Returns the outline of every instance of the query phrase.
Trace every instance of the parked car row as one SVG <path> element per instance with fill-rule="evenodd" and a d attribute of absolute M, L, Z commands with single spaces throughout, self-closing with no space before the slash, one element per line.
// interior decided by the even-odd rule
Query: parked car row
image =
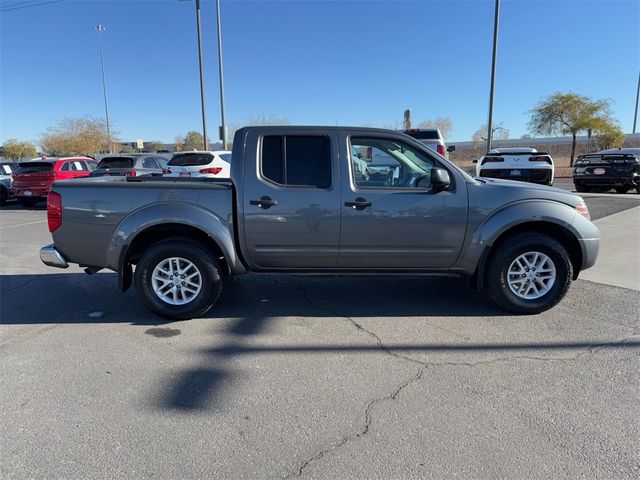
<path fill-rule="evenodd" d="M 203 177 L 216 178 L 229 178 L 231 153 L 227 151 L 196 151 L 175 153 L 170 160 L 158 154 L 118 154 L 106 156 L 99 161 L 88 157 L 44 157 L 19 163 L 7 162 L 0 163 L 0 203 L 3 204 L 7 201 L 15 198 L 22 206 L 31 207 L 45 200 L 54 181 L 88 177 L 155 176 Z"/>

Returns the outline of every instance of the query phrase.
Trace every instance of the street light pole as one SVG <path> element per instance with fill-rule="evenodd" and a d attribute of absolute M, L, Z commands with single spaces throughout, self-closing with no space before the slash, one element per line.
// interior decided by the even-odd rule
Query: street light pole
<path fill-rule="evenodd" d="M 640 71 L 639 73 L 638 80 L 637 93 L 636 98 L 635 109 L 634 114 L 633 129 L 632 133 L 635 134 L 636 132 L 636 128 L 638 112 L 638 106 L 640 94 Z"/>
<path fill-rule="evenodd" d="M 204 150 L 208 150 L 208 142 L 206 126 L 205 96 L 204 78 L 203 69 L 202 41 L 201 30 L 200 4 L 200 0 L 195 0 L 196 8 L 197 30 L 199 63 L 200 79 L 201 101 L 203 132 L 203 138 Z"/>
<path fill-rule="evenodd" d="M 222 48 L 221 23 L 220 18 L 220 4 L 219 0 L 216 0 L 218 47 L 219 78 L 220 94 L 221 116 L 221 126 L 219 135 L 222 141 L 223 150 L 227 150 L 227 132 L 225 120 L 224 86 L 223 73 Z"/>
<path fill-rule="evenodd" d="M 499 13 L 500 0 L 495 0 L 495 13 L 494 22 L 493 45 L 492 64 L 491 77 L 490 92 L 487 139 L 487 153 L 492 149 L 492 143 L 493 127 L 492 129 L 493 117 L 494 89 L 495 85 L 496 62 L 498 37 Z"/>
<path fill-rule="evenodd" d="M 108 107 L 107 95 L 105 77 L 104 63 L 103 54 L 103 48 L 101 35 L 102 31 L 106 30 L 106 26 L 99 24 L 94 28 L 98 31 L 100 50 L 101 65 L 102 77 L 103 89 L 105 112 L 106 122 L 106 126 L 108 141 L 108 147 L 109 153 L 111 153 L 112 147 L 109 122 Z"/>

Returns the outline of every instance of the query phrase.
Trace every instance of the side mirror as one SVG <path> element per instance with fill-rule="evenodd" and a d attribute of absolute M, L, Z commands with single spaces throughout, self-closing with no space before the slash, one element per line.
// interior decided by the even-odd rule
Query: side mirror
<path fill-rule="evenodd" d="M 455 145 L 451 145 L 447 147 L 447 152 L 450 153 L 455 151 L 456 150 L 456 146 Z"/>
<path fill-rule="evenodd" d="M 478 163 L 478 159 L 473 159 L 472 162 L 473 163 L 475 164 Z"/>
<path fill-rule="evenodd" d="M 451 182 L 449 174 L 447 170 L 440 168 L 432 168 L 430 172 L 431 187 L 436 190 L 444 190 L 449 187 Z"/>

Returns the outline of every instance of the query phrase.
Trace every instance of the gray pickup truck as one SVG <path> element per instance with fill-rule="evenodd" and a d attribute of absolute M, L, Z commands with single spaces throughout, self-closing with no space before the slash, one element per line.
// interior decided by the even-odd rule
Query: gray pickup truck
<path fill-rule="evenodd" d="M 368 128 L 283 126 L 240 128 L 234 139 L 230 179 L 142 177 L 94 178 L 55 183 L 48 199 L 48 220 L 54 243 L 41 249 L 40 256 L 45 265 L 64 268 L 75 262 L 91 274 L 105 267 L 118 273 L 119 287 L 124 292 L 134 283 L 139 299 L 153 312 L 165 318 L 182 319 L 202 316 L 215 304 L 226 282 L 241 273 L 429 275 L 467 277 L 473 288 L 487 292 L 501 308 L 521 313 L 538 313 L 559 303 L 580 271 L 594 265 L 599 247 L 599 231 L 589 220 L 588 209 L 580 197 L 559 189 L 510 181 L 473 178 L 414 139 L 400 132 Z"/>

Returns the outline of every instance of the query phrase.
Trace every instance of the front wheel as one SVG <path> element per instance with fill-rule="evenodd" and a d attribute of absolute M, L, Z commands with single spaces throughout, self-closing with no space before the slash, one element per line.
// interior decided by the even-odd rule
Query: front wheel
<path fill-rule="evenodd" d="M 568 252 L 558 241 L 546 235 L 537 233 L 524 233 L 513 236 L 499 245 L 490 259 L 487 274 L 486 283 L 490 297 L 501 308 L 517 313 L 534 314 L 542 312 L 554 306 L 564 297 L 572 281 L 573 269 Z"/>
<path fill-rule="evenodd" d="M 204 315 L 216 302 L 220 295 L 223 286 L 222 271 L 218 261 L 207 250 L 196 244 L 188 241 L 175 239 L 160 242 L 150 247 L 143 255 L 136 267 L 134 282 L 136 292 L 143 304 L 154 313 L 165 318 L 179 320 L 194 318 Z"/>

